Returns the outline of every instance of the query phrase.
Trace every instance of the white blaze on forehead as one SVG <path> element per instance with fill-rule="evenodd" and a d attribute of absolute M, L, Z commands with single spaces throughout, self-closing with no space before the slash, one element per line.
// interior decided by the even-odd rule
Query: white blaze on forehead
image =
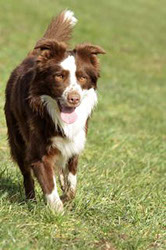
<path fill-rule="evenodd" d="M 65 59 L 63 59 L 65 60 L 61 62 L 61 67 L 65 70 L 67 70 L 71 72 L 69 73 L 74 73 L 75 75 L 76 69 L 76 65 L 74 56 L 70 55 Z"/>
<path fill-rule="evenodd" d="M 71 55 L 70 55 L 65 59 L 63 59 L 65 60 L 61 62 L 60 66 L 65 70 L 69 71 L 69 85 L 64 92 L 64 96 L 69 92 L 75 90 L 73 91 L 78 91 L 81 95 L 82 89 L 81 91 L 81 86 L 77 83 L 76 72 L 76 64 L 75 57 Z"/>

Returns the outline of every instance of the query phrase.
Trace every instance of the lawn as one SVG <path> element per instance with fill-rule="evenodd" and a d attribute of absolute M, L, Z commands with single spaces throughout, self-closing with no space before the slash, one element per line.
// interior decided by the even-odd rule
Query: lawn
<path fill-rule="evenodd" d="M 10 1 L 0 0 L 0 125 L 0 249 L 99 249 L 107 250 L 130 249 L 166 249 L 166 136 L 166 76 L 165 72 L 166 58 L 166 4 L 165 0 L 112 0 L 92 1 L 56 0 L 18 0 Z M 98 83 L 98 90 L 99 102 L 90 123 L 86 148 L 80 159 L 78 179 L 78 192 L 75 200 L 65 208 L 65 215 L 58 215 L 52 212 L 45 206 L 39 186 L 37 185 L 38 204 L 25 201 L 22 179 L 18 169 L 10 159 L 6 136 L 6 127 L 3 109 L 5 86 L 11 72 L 33 47 L 36 41 L 41 37 L 51 18 L 61 10 L 67 8 L 72 9 L 75 13 L 79 20 L 74 32 L 71 47 L 80 42 L 87 41 L 102 46 L 108 53 L 101 57 L 101 78 Z"/>

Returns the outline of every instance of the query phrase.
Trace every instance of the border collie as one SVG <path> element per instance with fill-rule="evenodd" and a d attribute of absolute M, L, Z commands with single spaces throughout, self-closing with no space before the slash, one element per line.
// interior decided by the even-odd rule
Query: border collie
<path fill-rule="evenodd" d="M 8 131 L 8 139 L 13 160 L 17 163 L 23 175 L 26 199 L 35 199 L 34 182 L 32 172 L 37 179 L 40 185 L 50 207 L 58 212 L 63 211 L 63 203 L 75 197 L 77 180 L 76 178 L 78 158 L 85 145 L 89 118 L 97 102 L 96 86 L 99 75 L 99 63 L 97 57 L 98 54 L 103 54 L 106 52 L 100 47 L 87 43 L 79 44 L 72 50 L 68 49 L 68 42 L 71 37 L 72 28 L 76 24 L 77 20 L 74 16 L 73 12 L 69 10 L 65 10 L 52 20 L 44 35 L 36 44 L 34 48 L 17 68 L 12 73 L 6 87 L 6 95 L 5 112 Z M 63 194 L 61 198 L 57 190 L 55 174 L 55 170 L 59 176 L 59 180 Z"/>

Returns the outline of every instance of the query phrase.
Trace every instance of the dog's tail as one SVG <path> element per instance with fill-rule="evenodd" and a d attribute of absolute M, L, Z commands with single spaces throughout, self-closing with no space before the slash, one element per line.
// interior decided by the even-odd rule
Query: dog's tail
<path fill-rule="evenodd" d="M 43 38 L 50 39 L 55 39 L 60 42 L 64 42 L 66 43 L 70 40 L 73 28 L 77 22 L 77 20 L 74 15 L 74 13 L 70 10 L 65 10 L 61 12 L 57 17 L 53 18 L 46 31 L 43 37 Z"/>

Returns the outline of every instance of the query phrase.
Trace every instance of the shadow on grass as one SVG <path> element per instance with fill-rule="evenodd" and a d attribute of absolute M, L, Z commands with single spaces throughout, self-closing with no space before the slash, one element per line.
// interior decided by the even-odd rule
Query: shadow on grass
<path fill-rule="evenodd" d="M 29 211 L 31 211 L 35 208 L 37 203 L 36 200 L 26 200 L 24 191 L 22 179 L 20 177 L 17 182 L 13 178 L 9 176 L 3 176 L 1 173 L 0 175 L 0 200 L 4 201 L 5 205 L 8 202 L 14 204 L 16 204 L 20 206 L 25 206 L 27 207 Z M 43 200 L 43 197 L 39 195 L 37 197 L 39 201 Z M 42 204 L 43 206 L 43 203 Z"/>
<path fill-rule="evenodd" d="M 12 203 L 17 203 L 22 204 L 20 203 L 25 203 L 25 198 L 23 192 L 23 191 L 20 184 L 19 183 L 17 184 L 14 182 L 13 182 L 12 178 L 3 176 L 0 176 L 0 199 L 6 199 L 10 201 Z"/>

